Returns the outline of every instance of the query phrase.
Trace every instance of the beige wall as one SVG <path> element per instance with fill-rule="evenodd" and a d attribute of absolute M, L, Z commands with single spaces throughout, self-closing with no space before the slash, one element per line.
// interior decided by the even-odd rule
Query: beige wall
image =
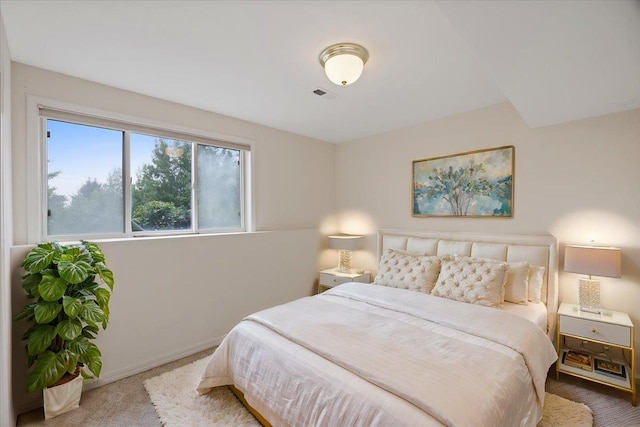
<path fill-rule="evenodd" d="M 217 344 L 223 335 L 246 314 L 312 293 L 323 243 L 319 229 L 331 232 L 331 214 L 334 210 L 334 145 L 273 129 L 20 64 L 12 63 L 13 158 L 13 212 L 15 219 L 13 244 L 11 251 L 13 312 L 17 312 L 25 302 L 20 285 L 20 261 L 28 249 L 27 194 L 27 156 L 33 155 L 26 148 L 26 102 L 27 94 L 113 112 L 253 141 L 254 178 L 257 233 L 159 238 L 149 238 L 103 242 L 102 245 L 117 282 L 111 304 L 111 322 L 107 330 L 99 336 L 98 343 L 103 353 L 103 370 L 99 384 L 115 380 Z M 24 325 L 18 324 L 13 329 L 13 393 L 19 413 L 38 402 L 39 396 L 25 396 L 26 363 L 20 338 Z"/>
<path fill-rule="evenodd" d="M 11 336 L 12 324 L 10 299 L 11 301 L 9 258 L 9 249 L 12 241 L 11 180 L 11 75 L 11 65 L 10 54 L 3 21 L 0 14 L 0 426 L 8 426 L 13 424 L 15 417 L 12 401 L 11 384 Z"/>
<path fill-rule="evenodd" d="M 13 134 L 15 142 L 13 155 L 14 223 L 14 244 L 27 244 L 26 201 L 26 166 L 28 154 L 26 144 L 26 94 L 33 95 L 132 116 L 254 141 L 255 179 L 255 200 L 257 207 L 256 230 L 292 229 L 317 227 L 332 212 L 334 196 L 334 145 L 240 120 L 106 86 L 13 62 L 12 70 Z"/>
<path fill-rule="evenodd" d="M 640 330 L 640 161 L 640 110 L 636 110 L 539 129 L 529 129 L 511 105 L 506 103 L 339 145 L 336 151 L 336 202 L 342 232 L 368 233 L 368 251 L 360 251 L 354 255 L 355 262 L 367 268 L 375 269 L 375 229 L 380 228 L 469 231 L 526 234 L 551 233 L 560 241 L 560 301 L 577 303 L 577 275 L 562 272 L 564 245 L 574 243 L 612 245 L 622 248 L 622 279 L 602 278 L 601 299 L 604 307 L 629 313 L 636 327 L 636 358 L 639 358 Z M 515 145 L 514 214 L 513 219 L 413 218 L 411 214 L 411 200 L 412 160 L 428 158 L 505 145 Z"/>

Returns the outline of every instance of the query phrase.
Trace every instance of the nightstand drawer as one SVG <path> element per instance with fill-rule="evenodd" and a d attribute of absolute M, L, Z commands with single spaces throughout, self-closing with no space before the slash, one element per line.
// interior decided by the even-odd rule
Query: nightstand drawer
<path fill-rule="evenodd" d="M 608 343 L 610 343 L 626 347 L 631 347 L 631 329 L 625 326 L 583 319 L 560 315 L 560 333 Z"/>
<path fill-rule="evenodd" d="M 336 286 L 340 284 L 351 282 L 354 280 L 349 277 L 345 277 L 337 276 L 333 274 L 324 273 L 320 273 L 319 282 L 320 285 L 331 287 Z"/>

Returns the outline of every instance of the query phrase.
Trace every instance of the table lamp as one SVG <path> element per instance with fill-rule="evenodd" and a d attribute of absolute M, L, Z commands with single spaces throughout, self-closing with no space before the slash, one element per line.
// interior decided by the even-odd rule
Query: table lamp
<path fill-rule="evenodd" d="M 581 311 L 596 313 L 600 313 L 600 280 L 591 277 L 596 276 L 621 278 L 621 249 L 612 247 L 602 247 L 571 245 L 567 245 L 565 249 L 564 267 L 564 271 L 572 273 L 584 274 L 590 276 L 586 278 L 579 279 L 579 294 L 578 299 Z"/>
<path fill-rule="evenodd" d="M 337 271 L 343 273 L 351 273 L 352 268 L 351 265 L 351 259 L 352 251 L 360 248 L 363 240 L 363 236 L 355 235 L 328 235 L 329 243 L 329 248 L 339 250 Z"/>

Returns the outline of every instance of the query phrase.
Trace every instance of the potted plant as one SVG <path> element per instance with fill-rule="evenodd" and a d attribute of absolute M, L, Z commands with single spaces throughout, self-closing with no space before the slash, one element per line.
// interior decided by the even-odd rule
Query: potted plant
<path fill-rule="evenodd" d="M 82 378 L 98 378 L 102 367 L 100 350 L 91 340 L 95 339 L 100 327 L 105 330 L 109 317 L 109 302 L 114 283 L 113 273 L 106 267 L 104 255 L 97 244 L 84 241 L 78 244 L 64 246 L 58 243 L 41 243 L 26 254 L 22 266 L 26 272 L 21 281 L 29 301 L 21 312 L 14 317 L 16 321 L 24 319 L 32 325 L 23 336 L 25 342 L 29 369 L 26 391 L 31 392 L 43 390 L 45 413 L 45 418 L 50 418 L 78 407 L 82 388 Z"/>

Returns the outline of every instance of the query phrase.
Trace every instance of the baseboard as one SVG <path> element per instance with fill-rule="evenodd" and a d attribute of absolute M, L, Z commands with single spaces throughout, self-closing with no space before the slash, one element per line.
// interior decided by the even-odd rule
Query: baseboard
<path fill-rule="evenodd" d="M 88 390 L 105 385 L 110 383 L 148 370 L 174 361 L 186 357 L 204 350 L 218 346 L 224 338 L 224 336 L 218 338 L 206 341 L 150 360 L 136 364 L 126 368 L 103 375 L 99 379 L 91 380 L 85 380 L 84 390 Z"/>
<path fill-rule="evenodd" d="M 175 351 L 119 370 L 102 375 L 99 379 L 91 380 L 85 380 L 83 390 L 88 390 L 102 386 L 140 373 L 171 362 L 187 357 L 204 350 L 219 346 L 226 335 L 223 336 Z M 20 404 L 16 405 L 15 410 L 15 414 L 22 414 L 43 406 L 42 393 L 35 393 L 29 398 Z"/>

